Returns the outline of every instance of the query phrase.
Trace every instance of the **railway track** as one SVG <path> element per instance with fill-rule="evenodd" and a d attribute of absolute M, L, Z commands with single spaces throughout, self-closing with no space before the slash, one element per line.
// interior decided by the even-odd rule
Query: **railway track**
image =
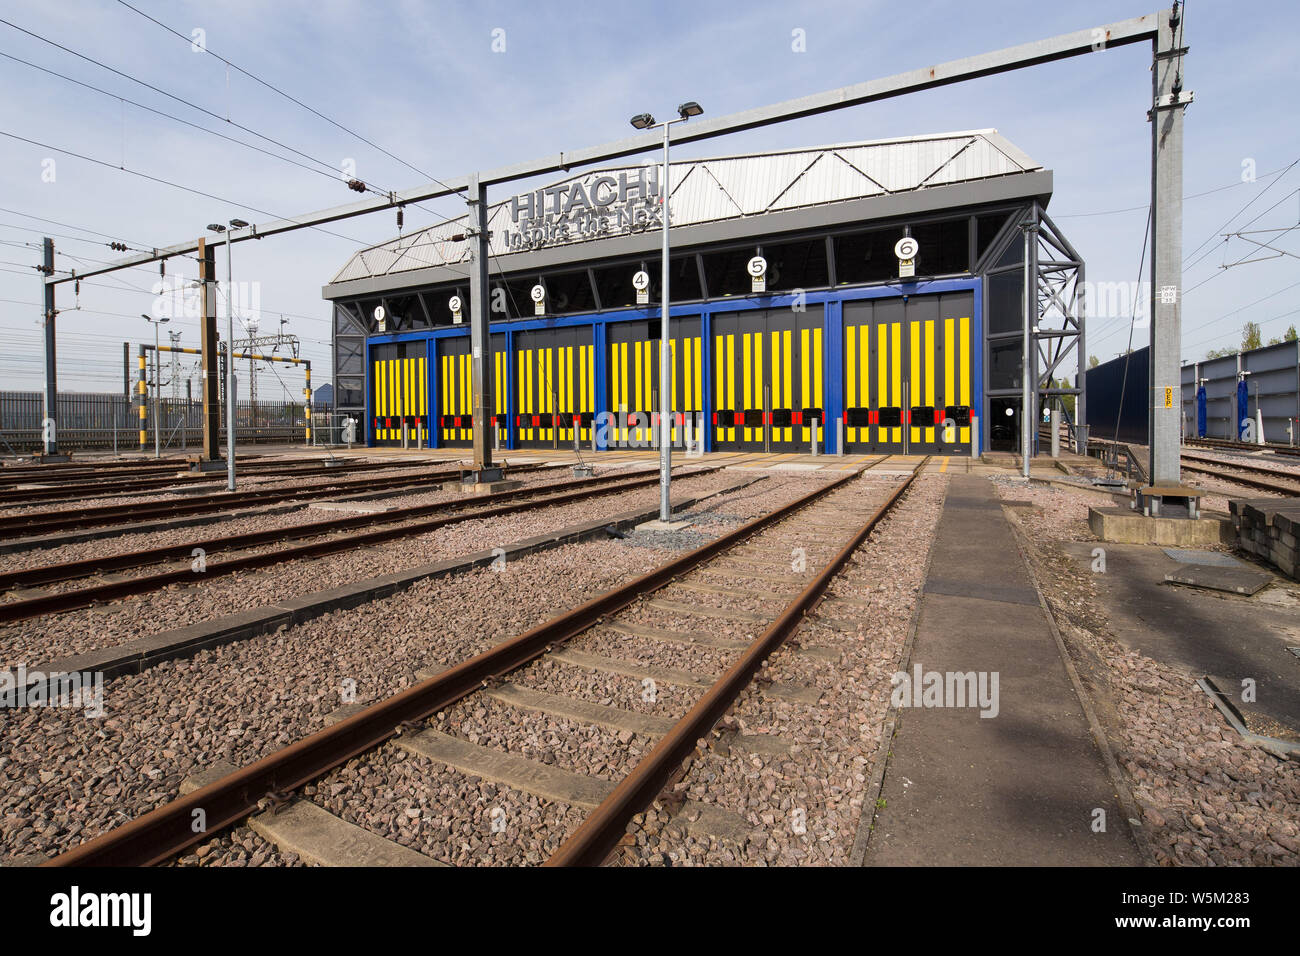
<path fill-rule="evenodd" d="M 432 860 L 335 817 L 311 801 L 294 799 L 293 793 L 355 757 L 378 751 L 390 743 L 458 771 L 587 809 L 585 817 L 548 861 L 550 865 L 593 865 L 602 863 L 623 837 L 627 823 L 681 773 L 682 763 L 755 680 L 766 693 L 788 693 L 758 674 L 767 658 L 795 633 L 803 617 L 825 599 L 832 581 L 921 472 L 928 458 L 903 481 L 869 502 L 856 493 L 861 472 L 846 475 L 604 594 L 233 772 L 59 855 L 44 866 L 149 865 L 165 861 L 264 808 L 270 827 L 306 816 L 308 826 L 320 827 L 322 816 L 341 824 L 353 849 L 377 842 L 389 846 L 392 858 Z M 683 713 L 657 717 L 527 689 L 517 679 L 544 655 L 579 666 L 623 674 L 643 673 L 646 666 L 571 650 L 567 645 L 609 629 L 654 643 L 697 641 L 734 650 L 721 674 L 688 676 L 668 671 L 674 681 L 693 680 L 703 691 Z M 504 700 L 517 709 L 521 723 L 559 715 L 611 728 L 635 719 L 657 743 L 618 781 L 576 774 L 440 733 L 427 720 L 459 702 L 478 697 Z M 709 634 L 720 617 L 762 632 L 750 641 L 722 642 Z M 791 541 L 807 546 L 816 567 L 791 574 Z M 692 620 L 693 632 L 670 631 L 644 623 L 644 616 Z M 708 583 L 710 577 L 790 584 L 791 590 L 760 582 L 758 592 Z M 703 823 L 727 811 L 699 807 Z M 747 607 L 727 606 L 726 596 L 749 602 Z M 192 822 L 202 816 L 207 826 L 197 834 Z"/>
<path fill-rule="evenodd" d="M 1190 438 L 1183 441 L 1184 446 L 1253 452 L 1267 451 L 1280 455 L 1290 457 L 1300 457 L 1300 448 L 1289 446 L 1269 443 L 1264 445 L 1223 439 L 1203 438 Z"/>
<path fill-rule="evenodd" d="M 87 497 L 98 499 L 131 496 L 154 490 L 172 488 L 180 489 L 196 485 L 226 483 L 226 473 L 193 474 L 171 470 L 141 478 L 99 478 L 66 484 L 23 482 L 24 487 L 12 487 L 0 491 L 0 507 L 28 503 L 37 498 L 41 504 Z M 244 478 L 283 477 L 313 478 L 418 467 L 420 462 L 343 462 L 330 466 L 322 462 L 286 463 L 276 466 L 253 468 L 242 466 L 241 473 Z"/>
<path fill-rule="evenodd" d="M 0 603 L 0 624 L 87 607 L 101 602 L 148 593 L 175 584 L 198 584 L 227 575 L 271 566 L 288 561 L 316 558 L 365 548 L 391 540 L 424 534 L 450 525 L 611 495 L 659 484 L 658 470 L 651 473 L 605 475 L 495 493 L 464 500 L 429 504 L 234 535 L 192 539 L 178 544 L 0 574 L 0 591 L 82 579 L 107 572 L 135 571 L 181 558 L 184 564 L 122 580 L 108 581 Z M 301 539 L 316 539 L 295 546 L 208 561 L 208 556 Z M 678 479 L 711 473 L 719 468 L 706 467 L 675 475 Z M 201 566 L 190 560 L 197 551 L 203 555 Z"/>
<path fill-rule="evenodd" d="M 137 521 L 197 515 L 295 500 L 306 500 L 373 491 L 420 488 L 458 479 L 461 471 L 444 469 L 419 475 L 359 478 L 288 490 L 281 488 L 241 491 L 233 494 L 227 491 L 191 497 L 178 501 L 150 502 L 37 512 L 28 512 L 0 517 L 0 537 L 43 535 L 57 531 L 118 525 Z M 538 463 L 512 466 L 512 473 L 535 471 L 544 466 Z"/>
<path fill-rule="evenodd" d="M 1285 496 L 1300 496 L 1300 475 L 1293 475 L 1264 467 L 1244 464 L 1217 461 L 1184 454 L 1181 457 L 1181 467 L 1183 471 L 1210 476 L 1225 481 Z M 1250 476 L 1253 474 L 1260 474 L 1284 479 L 1288 484 Z M 1239 474 L 1243 471 L 1252 474 Z"/>

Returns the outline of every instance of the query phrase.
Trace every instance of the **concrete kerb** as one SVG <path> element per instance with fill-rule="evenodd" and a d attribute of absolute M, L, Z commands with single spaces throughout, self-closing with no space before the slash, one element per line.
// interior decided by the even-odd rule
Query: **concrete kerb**
<path fill-rule="evenodd" d="M 1140 809 L 1123 775 L 1108 739 L 1070 655 L 1052 609 L 1044 594 L 1031 560 L 1032 545 L 1009 508 L 1005 512 L 1016 540 L 1021 559 L 1038 598 L 1069 680 L 1084 713 L 1091 734 L 1105 765 L 1134 844 L 1147 866 L 1156 866 L 1156 860 L 1141 829 L 1141 814 Z"/>
<path fill-rule="evenodd" d="M 447 576 L 490 565 L 504 553 L 506 558 L 524 556 L 596 537 L 609 527 L 627 530 L 658 515 L 658 506 L 571 525 L 556 531 L 512 542 L 496 550 L 485 550 L 288 599 L 277 604 L 247 610 L 146 637 L 124 644 L 74 655 L 27 669 L 38 673 L 100 672 L 105 681 L 124 675 L 142 672 L 164 661 L 186 658 L 206 649 L 267 634 L 285 626 L 296 626 L 333 611 L 350 609 L 369 602 L 386 598 L 423 580 Z M 730 493 L 762 480 L 766 476 L 755 476 L 707 494 L 675 500 L 674 509 L 686 508 L 718 495 Z"/>

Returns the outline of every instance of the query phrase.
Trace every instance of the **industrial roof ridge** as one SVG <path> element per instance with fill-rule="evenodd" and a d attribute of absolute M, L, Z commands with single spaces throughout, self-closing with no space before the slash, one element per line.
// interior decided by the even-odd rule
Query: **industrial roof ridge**
<path fill-rule="evenodd" d="M 672 162 L 673 170 L 685 170 L 672 184 L 674 224 L 687 225 L 743 218 L 772 212 L 922 190 L 942 185 L 1019 174 L 1044 169 L 993 128 L 981 129 L 686 159 Z M 468 261 L 469 244 L 449 238 L 463 230 L 468 217 L 461 215 L 356 251 L 333 278 L 331 284 Z M 656 164 L 652 161 L 589 169 L 549 182 L 541 191 L 577 182 L 587 185 L 596 178 L 645 169 Z M 510 213 L 512 197 L 489 205 L 489 227 Z M 522 250 L 507 248 L 502 229 L 493 229 L 491 255 L 504 256 Z M 580 245 L 606 236 L 592 235 L 563 240 L 560 245 Z M 442 243 L 455 243 L 454 250 L 436 249 Z"/>

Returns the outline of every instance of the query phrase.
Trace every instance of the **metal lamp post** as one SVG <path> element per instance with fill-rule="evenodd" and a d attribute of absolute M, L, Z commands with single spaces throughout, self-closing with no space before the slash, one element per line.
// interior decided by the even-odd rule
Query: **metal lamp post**
<path fill-rule="evenodd" d="M 236 491 L 235 460 L 236 449 L 235 428 L 236 403 L 234 389 L 233 288 L 231 242 L 227 226 L 220 224 L 209 224 L 207 229 L 219 233 L 226 233 L 225 244 L 227 251 L 227 289 L 226 293 L 227 313 L 226 412 L 227 418 L 227 469 L 228 491 Z M 246 228 L 249 224 L 241 219 L 231 219 L 228 225 L 229 229 Z"/>
<path fill-rule="evenodd" d="M 142 312 L 142 317 L 152 324 L 155 330 L 154 375 L 154 421 L 155 459 L 160 458 L 160 372 L 159 325 L 169 322 L 169 317 L 155 318 Z"/>
<path fill-rule="evenodd" d="M 671 516 L 670 494 L 671 472 L 671 432 L 672 400 L 671 389 L 669 229 L 670 225 L 669 203 L 670 189 L 670 126 L 702 114 L 702 108 L 695 101 L 689 101 L 678 106 L 679 118 L 657 123 L 651 114 L 645 113 L 633 117 L 630 122 L 637 129 L 663 128 L 663 167 L 660 186 L 662 213 L 662 240 L 660 368 L 660 426 L 659 430 L 660 452 L 660 521 L 667 523 Z"/>

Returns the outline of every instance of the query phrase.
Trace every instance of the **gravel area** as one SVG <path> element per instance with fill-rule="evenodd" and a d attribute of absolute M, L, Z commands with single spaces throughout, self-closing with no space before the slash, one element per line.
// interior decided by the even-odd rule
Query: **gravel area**
<path fill-rule="evenodd" d="M 0 572 L 24 570 L 70 561 L 78 561 L 96 557 L 124 555 L 161 547 L 203 543 L 213 538 L 285 528 L 349 517 L 360 517 L 362 512 L 332 511 L 309 507 L 310 502 L 304 502 L 294 510 L 272 514 L 251 514 L 236 511 L 211 524 L 124 535 L 42 549 L 0 555 Z M 397 509 L 454 502 L 465 503 L 465 498 L 457 492 L 443 491 L 435 486 L 433 490 L 422 492 L 398 491 L 389 498 L 359 504 L 393 504 Z M 540 487 L 571 479 L 569 471 L 553 473 L 523 473 L 519 479 L 523 488 Z M 216 560 L 219 552 L 213 550 L 208 553 Z"/>
<path fill-rule="evenodd" d="M 817 687 L 824 693 L 816 705 L 793 704 L 750 687 L 733 707 L 728 718 L 741 734 L 775 734 L 790 745 L 788 755 L 762 755 L 738 742 L 714 739 L 706 752 L 694 756 L 677 790 L 693 801 L 714 804 L 743 818 L 751 828 L 743 845 L 689 835 L 684 822 L 658 803 L 635 819 L 631 829 L 637 845 L 624 850 L 619 862 L 625 865 L 827 865 L 846 863 L 861 819 L 866 792 L 888 708 L 892 676 L 897 668 L 947 483 L 945 475 L 922 476 L 836 580 L 831 594 L 867 604 L 865 609 L 830 600 L 795 635 L 799 650 L 786 644 L 769 659 L 765 674 L 773 680 Z"/>
<path fill-rule="evenodd" d="M 220 759 L 239 767 L 324 726 L 324 717 L 342 704 L 344 689 L 354 689 L 357 702 L 374 701 L 411 685 L 419 668 L 460 661 L 663 562 L 666 552 L 611 539 L 572 545 L 509 562 L 503 572 L 482 569 L 447 579 L 422 582 L 393 597 L 322 617 L 295 628 L 202 652 L 189 660 L 166 662 L 139 675 L 118 678 L 105 688 L 106 717 L 89 721 L 79 712 L 51 708 L 0 712 L 0 732 L 8 747 L 0 762 L 0 856 L 59 851 L 175 797 L 182 779 Z M 250 861 L 260 845 L 217 836 L 202 858 L 203 863 Z M 704 504 L 716 515 L 755 508 L 755 485 Z M 766 507 L 805 493 L 808 483 L 775 478 L 764 480 Z M 527 819 L 529 800 L 519 797 L 519 819 Z"/>
<path fill-rule="evenodd" d="M 999 491 L 1004 497 L 1032 501 L 1034 514 L 1012 518 L 1031 541 L 1035 574 L 1055 584 L 1045 592 L 1072 656 L 1077 661 L 1110 742 L 1143 814 L 1141 836 L 1160 865 L 1298 865 L 1300 854 L 1300 760 L 1280 760 L 1257 746 L 1247 744 L 1229 727 L 1194 681 L 1198 676 L 1125 648 L 1108 633 L 1106 613 L 1098 601 L 1095 583 L 1061 552 L 1058 541 L 1095 541 L 1086 526 L 1087 509 L 1096 497 L 1084 493 L 999 481 Z"/>
<path fill-rule="evenodd" d="M 272 604 L 288 594 L 308 594 L 348 583 L 492 547 L 592 519 L 599 514 L 612 515 L 657 503 L 658 486 L 650 486 L 528 512 L 453 524 L 428 533 L 389 541 L 364 549 L 314 559 L 283 562 L 267 569 L 224 575 L 191 587 L 175 585 L 149 594 L 0 627 L 0 661 L 6 666 L 41 663 L 70 654 L 121 644 L 129 640 L 247 609 Z M 723 472 L 679 477 L 674 484 L 695 494 L 714 492 L 736 482 L 736 476 Z"/>
<path fill-rule="evenodd" d="M 41 512 L 57 512 L 104 506 L 141 505 L 174 502 L 222 492 L 225 486 L 223 478 L 215 477 L 209 482 L 186 482 L 164 487 L 144 490 L 132 495 L 113 494 L 107 497 L 92 497 L 55 501 L 41 501 L 41 489 L 32 489 L 30 502 L 22 504 L 7 503 L 0 507 L 0 517 L 22 515 L 37 510 Z M 356 482 L 355 491 L 365 491 L 365 478 L 415 476 L 445 469 L 421 465 L 356 474 L 346 471 L 336 474 L 325 472 L 312 475 L 260 475 L 248 472 L 239 475 L 239 487 L 245 491 L 276 489 L 291 481 L 296 488 L 306 491 L 340 482 Z"/>

